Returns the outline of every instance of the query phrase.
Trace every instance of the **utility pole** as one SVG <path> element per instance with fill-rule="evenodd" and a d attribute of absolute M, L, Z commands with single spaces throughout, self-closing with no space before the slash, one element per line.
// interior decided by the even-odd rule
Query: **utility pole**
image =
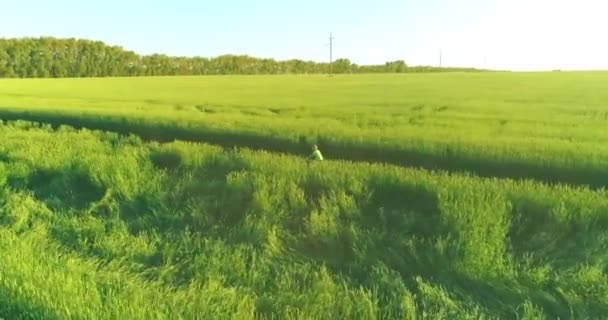
<path fill-rule="evenodd" d="M 333 73 L 332 67 L 333 59 L 333 42 L 334 38 L 332 34 L 330 33 L 329 41 L 330 39 L 329 47 L 330 61 L 329 59 L 330 75 Z"/>
<path fill-rule="evenodd" d="M 442 49 L 440 49 L 439 58 L 439 66 L 441 69 L 442 65 Z"/>

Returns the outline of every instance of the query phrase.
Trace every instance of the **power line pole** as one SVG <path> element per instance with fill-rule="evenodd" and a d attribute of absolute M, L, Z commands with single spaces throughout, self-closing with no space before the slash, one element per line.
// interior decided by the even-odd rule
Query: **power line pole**
<path fill-rule="evenodd" d="M 441 69 L 442 65 L 442 49 L 440 49 L 439 58 L 439 66 Z"/>
<path fill-rule="evenodd" d="M 329 64 L 330 70 L 330 74 L 334 73 L 333 72 L 332 68 L 333 58 L 333 40 L 335 39 L 331 33 L 330 34 L 329 40 L 330 40 L 329 46 L 330 52 L 329 51 L 330 57 Z"/>

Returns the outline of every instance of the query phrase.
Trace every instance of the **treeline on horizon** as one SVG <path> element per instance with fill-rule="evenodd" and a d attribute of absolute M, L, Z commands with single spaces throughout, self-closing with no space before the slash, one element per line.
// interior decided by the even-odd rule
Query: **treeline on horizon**
<path fill-rule="evenodd" d="M 125 50 L 121 47 L 107 45 L 103 42 L 79 39 L 62 39 L 50 37 L 35 38 L 0 39 L 0 78 L 44 78 L 89 77 L 142 76 L 181 75 L 277 74 L 374 73 L 437 72 L 456 71 L 481 71 L 473 68 L 442 68 L 427 66 L 409 66 L 402 60 L 388 62 L 382 65 L 357 65 L 346 59 L 339 59 L 330 64 L 295 59 L 283 61 L 265 58 L 259 58 L 243 55 L 224 55 L 213 58 L 197 57 L 176 57 L 159 54 L 147 55 L 139 55 L 132 51 Z"/>

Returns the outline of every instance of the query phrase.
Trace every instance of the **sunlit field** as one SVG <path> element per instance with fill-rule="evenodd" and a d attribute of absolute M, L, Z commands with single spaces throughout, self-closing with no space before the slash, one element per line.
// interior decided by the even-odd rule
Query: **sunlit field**
<path fill-rule="evenodd" d="M 365 75 L 240 76 L 0 80 L 0 185 L 0 316 L 9 319 L 66 319 L 70 318 L 137 319 L 272 319 L 568 319 L 601 318 L 608 313 L 607 253 L 608 203 L 608 73 L 562 73 L 460 73 Z M 326 160 L 307 162 L 313 143 L 319 146 Z"/>

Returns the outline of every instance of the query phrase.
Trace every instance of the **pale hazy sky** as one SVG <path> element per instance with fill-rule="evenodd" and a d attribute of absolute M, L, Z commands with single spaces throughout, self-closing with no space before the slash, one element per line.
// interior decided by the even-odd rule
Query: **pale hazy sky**
<path fill-rule="evenodd" d="M 333 1 L 309 0 L 305 1 L 273 0 L 243 1 L 232 0 L 200 1 L 176 0 L 172 1 L 108 0 L 59 0 L 49 1 L 22 0 L 18 1 L 2 1 L 0 8 L 0 37 L 45 36 L 86 38 L 102 41 L 141 53 L 163 53 L 173 55 L 197 55 L 210 57 L 228 53 L 283 59 L 295 58 L 319 61 L 328 61 L 328 36 L 331 31 L 336 36 L 335 57 L 345 57 L 358 64 L 371 64 L 400 59 L 411 65 L 438 65 L 439 51 L 443 50 L 443 64 L 449 66 L 469 66 L 511 70 L 590 69 L 608 69 L 608 5 L 600 0 L 504 0 L 443 0 L 411 1 L 405 0 Z"/>

